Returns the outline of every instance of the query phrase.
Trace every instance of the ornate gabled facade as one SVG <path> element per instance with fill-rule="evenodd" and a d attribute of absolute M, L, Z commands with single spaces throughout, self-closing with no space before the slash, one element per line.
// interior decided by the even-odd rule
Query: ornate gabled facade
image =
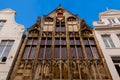
<path fill-rule="evenodd" d="M 39 16 L 37 22 L 37 23 L 30 28 L 27 33 L 26 38 L 25 38 L 18 56 L 13 69 L 10 76 L 9 77 L 10 80 L 85 80 L 89 79 L 94 80 L 111 80 L 111 76 L 110 75 L 103 56 L 100 50 L 96 40 L 93 34 L 93 30 L 87 25 L 83 19 L 77 19 L 79 18 L 75 15 L 69 12 L 60 6 L 45 17 L 44 15 L 42 20 L 41 21 Z"/>
<path fill-rule="evenodd" d="M 102 51 L 106 61 L 111 74 L 113 80 L 120 80 L 120 10 L 115 10 L 112 9 L 108 10 L 99 14 L 99 16 L 100 20 L 96 22 L 97 21 L 93 22 L 94 27 L 94 31 L 97 39 L 98 40 Z"/>
<path fill-rule="evenodd" d="M 12 67 L 12 65 L 18 53 L 19 48 L 21 44 L 22 37 L 24 32 L 24 26 L 20 24 L 16 23 L 15 18 L 15 13 L 17 12 L 9 8 L 6 9 L 0 10 L 0 80 L 7 80 L 7 76 L 9 73 Z"/>

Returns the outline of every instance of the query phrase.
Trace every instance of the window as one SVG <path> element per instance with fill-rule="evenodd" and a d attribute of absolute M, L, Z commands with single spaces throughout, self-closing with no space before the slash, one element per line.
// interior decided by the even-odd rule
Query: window
<path fill-rule="evenodd" d="M 102 35 L 103 40 L 105 45 L 107 48 L 111 48 L 115 47 L 115 46 L 110 36 L 111 35 Z"/>
<path fill-rule="evenodd" d="M 61 17 L 62 15 L 63 17 L 63 13 L 58 13 L 57 16 Z"/>
<path fill-rule="evenodd" d="M 72 18 L 68 18 L 68 23 L 67 21 L 68 25 L 68 31 L 71 32 L 77 32 L 78 31 L 78 27 L 77 24 L 76 19 Z"/>
<path fill-rule="evenodd" d="M 42 38 L 41 39 L 41 43 L 40 48 L 39 59 L 50 59 L 51 50 L 52 38 L 50 37 L 45 37 L 47 38 L 44 37 Z"/>
<path fill-rule="evenodd" d="M 108 19 L 108 20 L 110 24 L 115 23 L 115 20 L 113 19 Z"/>
<path fill-rule="evenodd" d="M 55 38 L 55 51 L 54 58 L 57 59 L 66 59 L 67 57 L 66 44 L 66 38 Z"/>
<path fill-rule="evenodd" d="M 0 31 L 4 25 L 6 21 L 2 21 L 4 20 L 0 21 Z"/>
<path fill-rule="evenodd" d="M 80 42 L 80 38 L 76 37 L 72 37 L 71 39 L 70 37 L 70 50 L 72 59 L 79 59 L 83 58 L 81 46 Z"/>
<path fill-rule="evenodd" d="M 120 34 L 117 34 L 118 39 L 120 40 Z"/>
<path fill-rule="evenodd" d="M 120 22 L 120 18 L 118 18 L 119 23 Z"/>
<path fill-rule="evenodd" d="M 23 59 L 34 59 L 35 55 L 36 47 L 38 40 L 38 38 L 28 38 L 28 40 L 26 44 L 25 49 L 23 55 Z"/>
<path fill-rule="evenodd" d="M 118 73 L 120 77 L 120 57 L 112 57 L 112 60 Z"/>
<path fill-rule="evenodd" d="M 63 20 L 59 21 L 61 20 L 57 20 L 56 23 L 56 32 L 65 32 L 65 21 Z"/>
<path fill-rule="evenodd" d="M 2 40 L 0 44 L 0 60 L 1 62 L 5 62 L 7 59 L 7 57 L 9 53 L 14 42 L 14 40 Z"/>
<path fill-rule="evenodd" d="M 93 59 L 91 58 L 97 59 L 101 58 L 99 57 L 99 53 L 95 42 L 94 39 L 95 38 L 83 38 L 83 41 L 85 46 L 86 52 L 88 59 Z"/>

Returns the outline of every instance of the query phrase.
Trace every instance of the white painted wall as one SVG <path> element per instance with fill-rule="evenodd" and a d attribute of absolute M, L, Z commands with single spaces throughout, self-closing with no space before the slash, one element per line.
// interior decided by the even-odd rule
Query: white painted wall
<path fill-rule="evenodd" d="M 17 55 L 18 48 L 20 45 L 21 40 L 24 30 L 24 26 L 16 23 L 14 18 L 15 16 L 15 11 L 11 9 L 3 9 L 5 10 L 0 10 L 0 20 L 6 20 L 6 22 L 2 29 L 0 31 L 0 41 L 3 40 L 15 40 L 15 41 L 11 49 L 7 59 L 6 62 L 0 62 L 0 80 L 6 80 L 8 73 L 12 65 L 13 61 L 13 58 L 14 60 L 16 53 Z"/>
<path fill-rule="evenodd" d="M 112 60 L 111 57 L 115 56 L 119 56 L 120 58 L 120 41 L 117 36 L 117 34 L 120 34 L 120 21 L 119 23 L 118 18 L 120 18 L 120 11 L 116 10 L 110 10 L 106 11 L 102 13 L 100 13 L 99 18 L 100 16 L 100 21 L 96 22 L 98 21 L 93 22 L 94 30 L 94 32 L 98 41 L 104 56 L 106 61 L 112 77 L 113 79 L 114 80 L 120 80 L 120 78 L 116 70 Z M 115 45 L 115 48 L 106 48 L 106 47 L 102 39 L 101 35 L 105 35 L 103 34 L 109 34 L 111 36 L 112 40 Z M 106 20 L 110 18 L 114 18 L 116 22 L 117 23 L 111 24 L 110 24 L 108 20 Z"/>

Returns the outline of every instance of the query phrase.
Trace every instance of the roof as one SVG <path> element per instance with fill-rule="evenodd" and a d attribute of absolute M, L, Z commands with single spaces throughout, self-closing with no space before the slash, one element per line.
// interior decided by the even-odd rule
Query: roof
<path fill-rule="evenodd" d="M 55 11 L 55 14 L 57 10 L 61 9 L 65 12 L 69 13 L 71 15 L 76 16 L 78 16 L 74 14 L 67 10 L 63 8 L 61 4 L 59 6 L 48 14 L 45 16 L 51 16 L 49 15 L 54 14 Z"/>
<path fill-rule="evenodd" d="M 11 13 L 16 13 L 16 11 L 10 8 L 5 8 L 7 9 L 0 10 L 0 12 L 10 13 L 13 12 Z"/>
<path fill-rule="evenodd" d="M 107 15 L 120 15 L 120 10 L 110 9 L 106 10 L 108 11 L 102 12 L 99 14 L 100 16 Z"/>

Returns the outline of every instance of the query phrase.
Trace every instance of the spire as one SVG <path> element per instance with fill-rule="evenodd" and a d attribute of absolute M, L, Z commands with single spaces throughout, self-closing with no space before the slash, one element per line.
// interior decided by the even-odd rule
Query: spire
<path fill-rule="evenodd" d="M 36 23 L 38 26 L 41 22 L 40 16 L 39 15 L 36 22 Z"/>
<path fill-rule="evenodd" d="M 62 6 L 63 5 L 59 4 L 58 8 L 62 8 Z"/>

